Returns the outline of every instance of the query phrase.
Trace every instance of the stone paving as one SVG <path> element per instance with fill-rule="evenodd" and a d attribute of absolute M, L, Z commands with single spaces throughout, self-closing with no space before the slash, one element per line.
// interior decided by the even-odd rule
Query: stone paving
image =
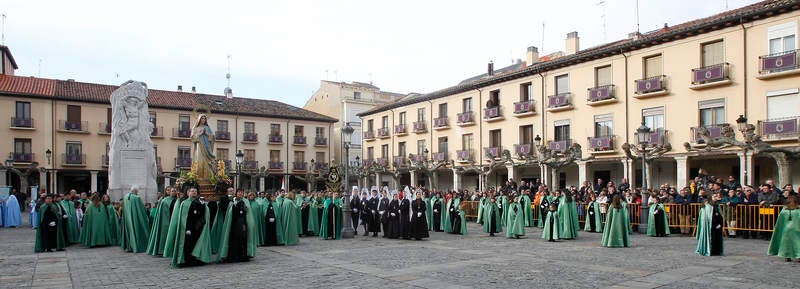
<path fill-rule="evenodd" d="M 486 236 L 477 224 L 470 224 L 467 237 L 432 232 L 429 241 L 408 241 L 358 236 L 353 240 L 329 241 L 309 237 L 301 238 L 301 245 L 290 247 L 259 247 L 255 260 L 245 263 L 208 265 L 194 268 L 172 269 L 169 260 L 142 254 L 124 253 L 117 247 L 87 249 L 74 244 L 62 252 L 32 254 L 35 231 L 28 228 L 0 229 L 0 288 L 277 288 L 599 288 L 800 288 L 800 262 L 786 263 L 782 258 L 765 256 L 768 242 L 760 240 L 726 239 L 725 257 L 701 257 L 693 253 L 696 243 L 694 238 L 686 237 L 653 238 L 637 234 L 632 235 L 630 248 L 603 248 L 599 246 L 601 234 L 581 232 L 577 240 L 548 243 L 539 238 L 541 231 L 537 228 L 527 228 L 527 236 L 520 240 Z"/>

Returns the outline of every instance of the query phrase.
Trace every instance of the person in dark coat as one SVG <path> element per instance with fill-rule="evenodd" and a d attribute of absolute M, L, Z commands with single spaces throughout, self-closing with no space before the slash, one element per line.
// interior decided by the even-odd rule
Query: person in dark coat
<path fill-rule="evenodd" d="M 373 237 L 377 237 L 378 233 L 381 232 L 381 215 L 379 211 L 379 200 L 377 191 L 373 190 L 372 193 L 372 198 L 368 200 L 366 205 L 367 209 L 366 211 L 369 212 L 368 232 L 371 232 Z"/>
<path fill-rule="evenodd" d="M 358 235 L 358 225 L 360 210 L 360 206 L 361 202 L 360 202 L 358 189 L 355 186 L 352 191 L 350 201 L 349 199 L 351 210 L 351 217 L 352 225 L 354 229 L 354 235 Z"/>
<path fill-rule="evenodd" d="M 416 240 L 420 240 L 424 238 L 428 238 L 429 236 L 425 211 L 427 210 L 426 205 L 422 197 L 422 194 L 418 192 L 415 200 L 411 202 L 411 237 Z"/>
<path fill-rule="evenodd" d="M 399 201 L 400 205 L 399 204 L 400 220 L 400 228 L 401 234 L 400 234 L 403 239 L 411 239 L 411 223 L 410 216 L 411 210 L 410 212 L 411 201 L 403 195 L 403 198 Z"/>
<path fill-rule="evenodd" d="M 392 195 L 392 201 L 390 201 L 388 208 L 389 215 L 388 218 L 387 227 L 384 233 L 384 237 L 387 238 L 396 239 L 400 237 L 401 233 L 401 220 L 400 203 L 397 195 Z"/>

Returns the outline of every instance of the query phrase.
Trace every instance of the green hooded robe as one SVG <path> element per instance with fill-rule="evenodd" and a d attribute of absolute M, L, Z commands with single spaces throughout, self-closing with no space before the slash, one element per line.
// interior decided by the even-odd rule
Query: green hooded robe
<path fill-rule="evenodd" d="M 770 241 L 770 245 L 768 249 L 768 255 L 776 255 L 785 258 L 800 258 L 800 209 L 792 209 L 784 208 L 780 213 L 777 219 L 772 236 Z"/>
<path fill-rule="evenodd" d="M 151 228 L 148 245 L 147 246 L 147 254 L 157 256 L 162 256 L 164 253 L 164 245 L 166 241 L 168 231 L 170 227 L 171 216 L 173 215 L 176 207 L 179 207 L 181 201 L 177 201 L 175 197 L 171 196 L 163 197 L 158 203 L 158 206 L 154 209 L 155 214 Z"/>
<path fill-rule="evenodd" d="M 506 218 L 508 213 L 509 204 L 508 197 L 504 195 L 501 195 L 499 200 L 500 204 L 499 210 L 500 209 L 502 214 L 501 218 L 502 226 L 507 226 L 506 222 Z"/>
<path fill-rule="evenodd" d="M 62 200 L 60 203 L 62 208 L 66 211 L 61 213 L 68 215 L 68 221 L 63 225 L 67 225 L 67 236 L 65 236 L 69 244 L 80 243 L 80 228 L 78 222 L 76 213 L 76 209 L 73 201 L 67 200 Z"/>
<path fill-rule="evenodd" d="M 271 204 L 275 217 L 275 226 L 276 240 L 277 244 L 281 245 L 285 244 L 284 237 L 282 215 L 279 207 L 279 203 L 276 201 L 271 201 L 265 205 L 263 213 L 265 214 L 261 217 L 267 218 L 269 207 Z M 266 219 L 264 221 L 265 224 L 270 220 Z M 265 235 L 271 232 L 267 232 L 265 227 Z"/>
<path fill-rule="evenodd" d="M 659 203 L 649 206 L 649 214 L 647 231 L 647 235 L 655 237 L 657 234 L 656 229 L 656 225 L 655 225 L 657 221 L 662 223 L 664 227 L 664 233 L 667 237 L 670 234 L 667 215 L 663 204 Z M 655 214 L 657 209 L 663 213 L 661 220 L 656 220 Z"/>
<path fill-rule="evenodd" d="M 316 197 L 315 196 L 311 202 L 310 201 L 309 208 L 309 218 L 308 225 L 305 231 L 308 232 L 312 232 L 313 235 L 318 236 L 320 235 L 320 227 L 321 225 L 319 219 L 318 206 L 323 206 L 324 211 L 324 203 L 327 202 L 328 198 L 321 199 Z"/>
<path fill-rule="evenodd" d="M 319 236 L 325 239 L 331 237 L 337 240 L 341 239 L 342 223 L 342 206 L 343 204 L 341 198 L 337 198 L 336 200 L 331 200 L 330 198 L 326 198 L 324 202 L 323 214 L 322 219 L 321 226 L 319 232 Z M 334 236 L 329 235 L 328 231 L 330 226 L 334 226 L 333 227 Z"/>
<path fill-rule="evenodd" d="M 299 244 L 299 235 L 298 230 L 300 222 L 300 211 L 293 200 L 285 199 L 280 207 L 281 222 L 282 228 L 282 235 L 284 239 L 284 244 L 288 246 L 295 245 Z"/>
<path fill-rule="evenodd" d="M 172 259 L 171 266 L 178 267 L 186 263 L 185 249 L 184 249 L 186 233 L 186 228 L 188 216 L 194 198 L 188 198 L 176 205 L 172 216 L 165 243 L 163 256 Z M 204 214 L 205 223 L 199 238 L 191 252 L 192 256 L 205 263 L 210 263 L 212 259 L 211 244 L 210 217 L 210 213 L 208 208 L 202 205 L 205 209 Z"/>
<path fill-rule="evenodd" d="M 117 211 L 112 204 L 105 205 L 107 214 L 109 221 L 110 230 L 112 237 L 112 241 L 111 245 L 116 246 L 120 245 L 120 235 L 121 237 L 120 220 Z"/>
<path fill-rule="evenodd" d="M 123 201 L 122 221 L 121 232 L 122 230 L 120 243 L 121 247 L 124 251 L 138 253 L 146 251 L 148 243 L 149 234 L 148 219 L 144 206 L 139 196 L 133 193 L 129 193 L 125 197 Z"/>
<path fill-rule="evenodd" d="M 108 211 L 102 203 L 97 206 L 93 204 L 88 204 L 83 219 L 83 226 L 81 236 L 81 242 L 85 247 L 106 246 L 113 245 L 113 237 L 111 237 L 117 233 L 115 231 L 111 231 L 111 222 L 116 222 L 116 218 L 112 219 L 109 218 Z"/>
<path fill-rule="evenodd" d="M 506 223 L 506 232 L 505 234 L 507 238 L 517 238 L 525 235 L 525 222 L 523 214 L 523 210 L 519 203 L 513 202 L 509 204 Z"/>
<path fill-rule="evenodd" d="M 46 210 L 50 210 L 56 217 L 56 249 L 59 250 L 66 248 L 66 243 L 65 238 L 63 234 L 62 223 L 63 223 L 60 210 L 57 206 L 50 204 L 42 204 L 39 209 L 37 213 L 38 221 L 37 219 L 38 226 L 37 226 L 34 250 L 37 253 L 46 251 L 45 250 L 42 243 L 42 232 L 48 224 L 44 224 L 42 223 L 44 219 Z"/>
<path fill-rule="evenodd" d="M 257 230 L 255 220 L 255 213 L 251 207 L 249 200 L 243 198 L 238 200 L 244 204 L 247 211 L 245 214 L 245 220 L 247 228 L 246 233 L 247 250 L 246 254 L 250 257 L 254 257 L 256 253 L 257 241 Z M 222 228 L 222 233 L 219 245 L 217 257 L 216 261 L 219 262 L 227 259 L 229 252 L 229 244 L 231 228 L 233 217 L 233 208 L 236 201 L 234 198 L 228 206 Z"/>
<path fill-rule="evenodd" d="M 603 225 L 600 210 L 600 205 L 597 201 L 593 201 L 588 204 L 586 211 L 586 220 L 584 228 L 584 231 L 589 232 L 603 232 Z M 590 219 L 594 221 L 595 225 L 595 231 L 592 231 L 591 226 Z"/>
<path fill-rule="evenodd" d="M 433 222 L 432 217 L 433 219 L 432 205 L 431 198 L 430 198 L 426 196 L 426 197 L 423 198 L 423 202 L 425 203 L 426 207 L 426 212 L 425 210 L 427 224 L 428 230 L 431 231 L 433 230 Z"/>
<path fill-rule="evenodd" d="M 258 234 L 257 236 L 258 246 L 264 246 L 266 243 L 265 235 L 266 229 L 266 222 L 265 217 L 267 205 L 270 202 L 266 199 L 258 197 L 254 202 L 251 202 L 251 206 L 255 210 L 256 214 L 256 224 L 258 228 Z"/>
<path fill-rule="evenodd" d="M 477 224 L 482 224 L 483 218 L 483 211 L 486 204 L 486 197 L 481 197 L 478 204 L 478 209 L 476 221 Z"/>
<path fill-rule="evenodd" d="M 558 240 L 560 236 L 559 235 L 559 228 L 561 227 L 559 217 L 558 211 L 550 211 L 548 208 L 548 212 L 544 220 L 542 233 L 541 238 L 547 240 L 553 239 L 554 240 Z M 552 228 L 552 237 L 551 234 L 551 226 Z"/>
<path fill-rule="evenodd" d="M 451 233 L 453 231 L 451 223 L 450 211 L 451 207 L 452 209 L 457 211 L 459 207 L 460 203 L 460 198 L 454 197 L 447 201 L 447 203 L 445 209 L 442 213 L 444 221 L 442 225 L 443 230 L 447 233 Z"/>
<path fill-rule="evenodd" d="M 296 213 L 298 221 L 296 224 L 297 235 L 301 235 L 305 234 L 305 231 L 302 225 L 302 203 L 306 201 L 306 197 L 302 196 L 298 194 L 295 199 L 294 201 L 297 208 Z"/>
<path fill-rule="evenodd" d="M 483 212 L 484 216 L 483 217 L 483 229 L 485 233 L 491 233 L 491 227 L 490 227 L 492 215 L 494 215 L 494 229 L 495 233 L 502 233 L 502 226 L 501 215 L 498 208 L 496 203 L 489 201 L 485 207 Z"/>
<path fill-rule="evenodd" d="M 578 237 L 578 233 L 580 229 L 579 224 L 577 213 L 577 207 L 574 201 L 574 199 L 567 202 L 567 198 L 565 196 L 561 196 L 559 199 L 558 215 L 560 224 L 559 233 L 559 237 L 562 239 L 574 239 Z"/>
<path fill-rule="evenodd" d="M 532 207 L 532 202 L 528 194 L 525 195 L 522 195 L 521 199 L 520 197 L 520 205 L 522 210 L 524 222 L 525 222 L 525 227 L 533 227 L 535 222 L 534 219 Z"/>
<path fill-rule="evenodd" d="M 712 250 L 719 249 L 719 254 L 720 256 L 724 255 L 724 238 L 720 236 L 720 248 L 712 248 L 714 245 L 712 239 L 712 226 L 714 215 L 715 206 L 719 215 L 724 212 L 717 206 L 709 204 L 706 204 L 701 207 L 698 215 L 698 219 L 696 227 L 696 238 L 698 241 L 696 253 L 705 256 L 712 256 Z M 724 225 L 724 220 L 723 220 L 720 225 Z M 724 235 L 723 231 L 722 235 Z"/>
<path fill-rule="evenodd" d="M 624 205 L 620 208 L 614 208 L 612 204 L 608 209 L 606 216 L 606 222 L 601 241 L 601 245 L 605 247 L 629 247 L 629 233 L 627 227 L 630 227 L 626 206 Z"/>

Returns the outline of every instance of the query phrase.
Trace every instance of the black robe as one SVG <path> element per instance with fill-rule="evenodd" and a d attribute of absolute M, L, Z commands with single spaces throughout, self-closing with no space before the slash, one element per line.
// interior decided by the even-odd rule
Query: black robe
<path fill-rule="evenodd" d="M 436 232 L 440 232 L 442 231 L 441 224 L 441 219 L 442 213 L 440 210 L 442 207 L 442 200 L 441 198 L 437 198 L 432 207 L 433 211 L 432 215 L 433 221 L 433 230 Z"/>
<path fill-rule="evenodd" d="M 309 236 L 315 235 L 314 234 L 307 230 L 309 221 L 311 207 L 309 202 L 303 201 L 301 205 L 301 219 L 302 231 L 302 235 Z"/>
<path fill-rule="evenodd" d="M 350 200 L 351 213 L 352 225 L 356 232 L 357 232 L 358 228 L 358 224 L 359 216 L 361 210 L 360 205 L 360 201 L 358 198 L 354 198 Z"/>
<path fill-rule="evenodd" d="M 40 241 L 42 245 L 42 249 L 46 251 L 48 250 L 57 249 L 58 239 L 58 224 L 61 220 L 60 212 L 52 205 L 56 203 L 52 203 L 52 204 L 48 206 L 47 210 L 45 211 L 40 224 L 38 225 L 41 231 Z M 50 222 L 55 222 L 57 226 L 49 226 Z M 64 224 L 62 227 L 66 227 Z"/>
<path fill-rule="evenodd" d="M 669 228 L 665 228 L 664 224 L 666 224 L 664 220 L 666 217 L 664 210 L 659 209 L 655 209 L 655 213 L 653 216 L 654 220 L 654 224 L 656 235 L 656 236 L 661 237 L 667 236 L 666 235 L 666 230 Z"/>
<path fill-rule="evenodd" d="M 367 206 L 369 213 L 368 231 L 374 233 L 381 232 L 381 224 L 380 215 L 378 209 L 379 201 L 377 197 L 375 197 L 367 201 Z"/>
<path fill-rule="evenodd" d="M 209 221 L 211 222 L 210 227 L 213 227 L 213 223 L 215 222 L 215 218 L 217 214 L 217 209 L 218 207 L 217 202 L 208 202 L 206 205 L 209 211 L 209 217 L 210 215 Z M 184 199 L 180 199 L 182 203 L 183 200 Z M 176 200 L 178 199 L 177 197 Z"/>
<path fill-rule="evenodd" d="M 384 231 L 386 230 L 388 219 L 389 213 L 388 211 L 389 201 L 386 197 L 382 199 L 378 200 L 377 215 L 380 217 L 379 222 L 381 225 Z M 383 212 L 382 214 L 380 213 Z"/>
<path fill-rule="evenodd" d="M 451 234 L 461 234 L 461 219 L 458 208 L 456 206 L 455 201 L 452 201 L 448 209 L 448 213 L 450 218 Z"/>
<path fill-rule="evenodd" d="M 186 225 L 186 229 L 189 233 L 185 236 L 183 248 L 184 252 L 185 262 L 182 266 L 192 266 L 205 264 L 192 255 L 192 252 L 196 245 L 206 225 L 205 214 L 206 206 L 200 203 L 196 198 L 192 200 L 187 216 Z M 172 205 L 176 204 L 174 201 Z"/>
<path fill-rule="evenodd" d="M 540 212 L 538 220 L 541 224 L 541 225 L 536 224 L 540 227 L 544 227 L 544 221 L 546 218 L 549 208 L 549 202 L 547 199 L 548 197 L 549 196 L 545 195 L 541 197 L 539 208 L 539 212 Z"/>
<path fill-rule="evenodd" d="M 591 232 L 597 232 L 597 227 L 602 224 L 596 224 L 595 214 L 600 214 L 600 212 L 595 212 L 594 208 L 596 207 L 593 205 L 589 205 L 587 211 L 586 223 L 588 221 L 591 229 Z"/>
<path fill-rule="evenodd" d="M 265 235 L 265 239 L 266 246 L 274 246 L 278 245 L 277 232 L 279 228 L 279 224 L 277 223 L 277 219 L 275 211 L 272 202 L 267 201 L 266 204 L 267 205 L 264 222 L 265 224 L 265 232 L 261 233 Z"/>
<path fill-rule="evenodd" d="M 392 200 L 389 204 L 388 209 L 389 215 L 388 219 L 387 227 L 384 233 L 384 237 L 395 239 L 401 237 L 401 225 L 400 221 L 401 217 L 400 209 L 400 205 L 398 200 Z M 394 216 L 391 215 L 394 214 Z"/>
<path fill-rule="evenodd" d="M 233 207 L 231 211 L 231 224 L 228 248 L 228 255 L 225 261 L 228 262 L 236 262 L 249 261 L 250 258 L 247 253 L 248 240 L 247 231 L 247 207 L 244 203 L 244 201 L 239 201 L 234 204 L 231 204 Z"/>
<path fill-rule="evenodd" d="M 411 220 L 411 237 L 418 240 L 429 237 L 429 234 L 427 226 L 426 209 L 427 211 L 426 205 L 424 201 L 420 199 L 415 199 L 411 204 L 411 209 L 412 213 Z"/>
<path fill-rule="evenodd" d="M 360 208 L 360 216 L 362 223 L 364 227 L 365 235 L 369 232 L 369 224 L 371 220 L 371 204 L 366 198 L 362 198 L 360 201 L 359 210 Z"/>
<path fill-rule="evenodd" d="M 710 230 L 711 244 L 710 252 L 710 256 L 718 256 L 722 255 L 723 251 L 723 237 L 724 233 L 723 228 L 723 218 L 719 206 L 715 205 L 714 204 L 713 209 L 712 221 Z"/>
<path fill-rule="evenodd" d="M 400 219 L 401 237 L 405 239 L 411 239 L 411 222 L 409 214 L 410 214 L 410 200 L 404 199 L 400 201 L 399 211 L 400 209 Z"/>

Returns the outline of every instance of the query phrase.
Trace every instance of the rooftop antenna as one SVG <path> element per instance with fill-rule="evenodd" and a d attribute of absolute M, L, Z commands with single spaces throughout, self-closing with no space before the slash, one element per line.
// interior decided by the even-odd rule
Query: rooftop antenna
<path fill-rule="evenodd" d="M 338 81 L 338 70 L 334 70 L 335 80 L 337 83 Z"/>
<path fill-rule="evenodd" d="M 605 0 L 603 0 L 596 3 L 596 6 L 602 6 L 602 10 L 601 14 L 602 24 L 603 38 L 603 42 L 606 42 L 607 35 L 606 24 L 606 4 Z"/>
<path fill-rule="evenodd" d="M 725 11 L 728 11 L 729 9 L 729 1 L 727 0 L 723 1 L 725 2 Z"/>
<path fill-rule="evenodd" d="M 542 35 L 540 48 L 541 48 L 542 53 L 544 52 L 544 48 L 545 30 L 545 23 L 546 22 L 542 21 Z"/>
<path fill-rule="evenodd" d="M 115 74 L 115 78 L 119 79 L 120 75 L 117 71 Z"/>
<path fill-rule="evenodd" d="M 635 10 L 635 20 L 636 30 L 637 34 L 640 33 L 639 13 L 638 4 L 638 0 L 634 0 Z"/>
<path fill-rule="evenodd" d="M 328 81 L 329 79 L 329 70 L 327 69 L 325 69 L 325 80 Z"/>
<path fill-rule="evenodd" d="M 37 74 L 40 79 L 41 77 L 41 73 L 42 59 L 40 58 L 38 62 L 38 69 Z"/>
<path fill-rule="evenodd" d="M 1 44 L 4 45 L 5 45 L 5 23 L 6 17 L 7 17 L 5 13 L 1 14 L 0 13 L 1 23 L 2 21 L 2 26 L 0 29 L 2 30 L 1 37 Z"/>
<path fill-rule="evenodd" d="M 373 73 L 369 72 L 368 75 L 370 85 L 374 84 L 373 83 L 372 74 Z"/>
<path fill-rule="evenodd" d="M 230 87 L 230 81 L 231 75 L 230 70 L 231 56 L 229 53 L 227 56 L 227 72 L 226 76 L 227 82 L 227 86 L 224 91 L 225 96 L 229 99 L 233 97 L 232 93 L 232 89 Z"/>

